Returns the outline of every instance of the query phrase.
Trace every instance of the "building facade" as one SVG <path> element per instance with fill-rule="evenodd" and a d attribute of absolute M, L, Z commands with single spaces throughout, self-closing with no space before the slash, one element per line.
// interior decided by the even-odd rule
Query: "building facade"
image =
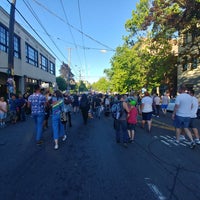
<path fill-rule="evenodd" d="M 178 63 L 178 74 L 177 72 L 178 88 L 181 84 L 185 84 L 188 88 L 189 89 L 194 89 L 195 92 L 198 99 L 200 100 L 200 33 L 199 26 L 196 27 L 198 28 L 194 31 L 188 30 L 183 30 L 185 31 L 180 34 L 179 44 L 178 55 L 179 58 Z"/>
<path fill-rule="evenodd" d="M 13 75 L 15 84 L 16 92 L 24 93 L 29 91 L 29 93 L 33 92 L 33 86 L 38 83 L 44 87 L 53 87 L 56 83 L 56 72 L 55 65 L 56 59 L 32 36 L 22 27 L 19 23 L 15 22 L 14 27 L 14 67 L 11 73 Z M 8 59 L 9 37 L 9 23 L 10 17 L 8 13 L 0 6 L 0 96 L 4 96 L 7 92 L 8 70 Z"/>

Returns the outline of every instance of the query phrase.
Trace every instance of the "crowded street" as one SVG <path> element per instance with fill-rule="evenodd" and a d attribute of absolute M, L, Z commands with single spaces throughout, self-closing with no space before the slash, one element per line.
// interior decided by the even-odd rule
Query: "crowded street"
<path fill-rule="evenodd" d="M 199 168 L 200 164 L 200 146 L 196 145 L 195 149 L 190 149 L 187 138 L 178 144 L 174 143 L 175 137 L 175 133 L 170 112 L 165 116 L 161 114 L 160 118 L 153 118 L 152 127 L 152 132 L 150 133 L 140 127 L 140 116 L 137 124 L 134 143 L 129 143 L 127 149 L 120 143 L 116 143 L 115 138 L 115 132 L 113 126 L 113 118 L 102 114 L 100 119 L 96 118 L 89 119 L 88 124 L 84 125 L 80 114 L 72 114 L 72 127 L 67 127 L 67 140 L 60 143 L 60 147 L 57 151 L 53 147 L 52 131 L 50 118 L 48 129 L 44 131 L 43 135 L 44 143 L 38 147 L 35 142 L 34 120 L 28 115 L 26 122 L 19 122 L 15 124 L 8 124 L 7 127 L 0 129 L 0 154 L 1 160 L 0 171 L 0 198 L 6 200 L 29 200 L 33 199 L 42 200 L 52 200 L 50 199 L 62 200 L 66 199 L 73 200 L 115 200 L 129 200 L 133 199 L 142 200 L 161 200 L 168 199 L 193 200 L 200 199 L 199 189 L 200 176 L 200 172 Z"/>

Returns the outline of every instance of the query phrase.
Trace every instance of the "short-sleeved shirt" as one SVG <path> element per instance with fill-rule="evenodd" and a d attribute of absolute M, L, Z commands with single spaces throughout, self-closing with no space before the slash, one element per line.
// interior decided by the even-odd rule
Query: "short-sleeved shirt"
<path fill-rule="evenodd" d="M 144 113 L 148 113 L 153 111 L 152 108 L 153 99 L 151 97 L 147 96 L 146 96 L 142 98 L 142 104 L 144 104 L 144 106 L 142 112 Z"/>
<path fill-rule="evenodd" d="M 189 94 L 185 93 L 182 93 L 176 97 L 175 104 L 178 105 L 178 111 L 177 109 L 176 114 L 177 116 L 186 117 L 191 117 L 192 101 L 193 103 L 192 98 Z"/>
<path fill-rule="evenodd" d="M 192 105 L 191 114 L 191 118 L 196 118 L 197 117 L 198 105 L 198 99 L 196 97 L 192 96 Z"/>
<path fill-rule="evenodd" d="M 64 112 L 64 99 L 62 98 L 52 97 L 52 104 L 53 102 L 52 108 L 52 112 L 53 116 L 61 114 L 60 113 L 62 109 Z"/>
<path fill-rule="evenodd" d="M 44 95 L 40 94 L 39 94 L 33 93 L 35 94 L 30 95 L 28 99 L 28 102 L 31 103 L 31 110 L 32 114 L 43 114 L 45 113 L 45 109 L 46 97 Z"/>

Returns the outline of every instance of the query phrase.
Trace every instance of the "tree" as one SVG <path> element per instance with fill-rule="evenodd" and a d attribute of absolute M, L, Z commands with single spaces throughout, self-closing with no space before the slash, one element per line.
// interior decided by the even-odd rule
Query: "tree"
<path fill-rule="evenodd" d="M 83 92 L 88 91 L 88 90 L 85 83 L 81 80 L 78 84 L 78 88 L 79 92 Z"/>
<path fill-rule="evenodd" d="M 65 80 L 60 76 L 58 77 L 56 77 L 56 82 L 59 90 L 64 91 L 67 89 L 67 84 Z"/>
<path fill-rule="evenodd" d="M 107 92 L 110 90 L 110 82 L 104 77 L 101 78 L 96 82 L 92 84 L 93 91 L 94 90 L 96 90 L 97 91 L 106 93 Z"/>
<path fill-rule="evenodd" d="M 131 34 L 125 38 L 128 44 L 132 44 L 134 38 L 142 32 L 142 33 L 151 31 L 151 35 L 152 41 L 156 41 L 158 47 L 164 39 L 167 41 L 177 37 L 181 33 L 188 32 L 194 37 L 200 37 L 200 0 L 154 0 L 151 5 L 150 0 L 140 0 L 140 2 L 137 6 L 137 10 L 132 12 L 132 18 L 127 21 L 125 26 L 127 31 Z M 191 43 L 189 48 L 185 48 L 182 53 L 183 55 L 190 54 L 193 47 L 198 48 L 198 54 L 200 54 L 200 49 L 199 40 L 195 40 Z"/>
<path fill-rule="evenodd" d="M 183 17 L 184 15 L 181 9 L 181 1 L 183 6 L 187 2 L 183 0 L 179 1 L 173 0 L 156 0 L 152 1 L 146 0 L 140 0 L 140 2 L 136 7 L 136 11 L 132 11 L 132 18 L 126 21 L 125 27 L 129 34 L 125 39 L 125 43 L 129 45 L 135 44 L 135 41 L 141 40 L 142 36 L 144 38 L 142 43 L 148 48 L 150 62 L 149 63 L 148 82 L 151 84 L 157 82 L 155 85 L 159 86 L 163 84 L 168 84 L 168 86 L 173 88 L 176 83 L 177 75 L 176 70 L 177 57 L 172 52 L 172 42 L 176 36 L 181 26 L 175 25 L 177 22 L 177 16 L 179 16 L 179 21 L 183 20 L 184 21 Z M 169 84 L 173 83 L 174 85 Z"/>

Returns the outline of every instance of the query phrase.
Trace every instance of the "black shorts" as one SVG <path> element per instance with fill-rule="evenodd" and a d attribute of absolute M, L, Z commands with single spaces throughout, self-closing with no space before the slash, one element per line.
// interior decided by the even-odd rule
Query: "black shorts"
<path fill-rule="evenodd" d="M 197 118 L 192 118 L 190 119 L 189 128 L 197 128 L 199 125 L 198 126 L 199 122 Z"/>
<path fill-rule="evenodd" d="M 152 112 L 148 112 L 150 113 L 142 113 L 142 120 L 148 121 L 151 120 L 152 116 Z"/>
<path fill-rule="evenodd" d="M 136 124 L 133 124 L 127 123 L 127 130 L 134 130 L 135 131 Z"/>

